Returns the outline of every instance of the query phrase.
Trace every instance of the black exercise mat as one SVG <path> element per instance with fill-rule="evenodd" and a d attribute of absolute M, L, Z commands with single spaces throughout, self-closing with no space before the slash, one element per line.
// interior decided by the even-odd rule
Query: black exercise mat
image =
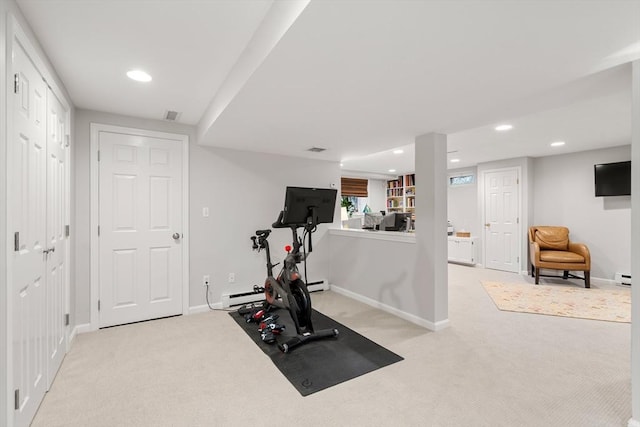
<path fill-rule="evenodd" d="M 302 395 L 306 396 L 332 386 L 402 360 L 403 358 L 317 311 L 313 310 L 312 321 L 315 330 L 336 328 L 339 332 L 339 336 L 309 342 L 303 345 L 296 347 L 286 354 L 279 350 L 276 343 L 268 344 L 262 341 L 256 323 L 247 323 L 244 318 L 235 311 L 230 314 L 249 336 L 272 360 L 275 365 Z M 280 316 L 277 322 L 286 326 L 284 334 L 278 337 L 278 342 L 284 342 L 296 333 L 294 324 L 288 312 L 282 308 L 273 312 Z"/>

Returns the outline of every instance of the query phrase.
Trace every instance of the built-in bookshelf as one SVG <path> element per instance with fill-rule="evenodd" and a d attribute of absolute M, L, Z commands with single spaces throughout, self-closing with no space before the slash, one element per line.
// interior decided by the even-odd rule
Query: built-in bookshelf
<path fill-rule="evenodd" d="M 387 205 L 387 212 L 404 212 L 404 194 L 403 177 L 399 177 L 396 179 L 387 181 L 386 199 Z"/>
<path fill-rule="evenodd" d="M 415 174 L 409 174 L 404 176 L 404 182 L 405 204 L 405 212 L 415 212 Z"/>
<path fill-rule="evenodd" d="M 387 192 L 386 196 L 387 206 L 387 212 L 414 212 L 415 208 L 415 174 L 410 174 L 401 176 L 396 179 L 390 180 L 387 181 Z"/>

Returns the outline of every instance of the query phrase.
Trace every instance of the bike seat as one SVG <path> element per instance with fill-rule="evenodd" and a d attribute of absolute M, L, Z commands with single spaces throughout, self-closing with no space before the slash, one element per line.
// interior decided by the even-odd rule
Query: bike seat
<path fill-rule="evenodd" d="M 259 237 L 268 237 L 271 232 L 270 228 L 265 230 L 256 230 L 255 234 Z"/>

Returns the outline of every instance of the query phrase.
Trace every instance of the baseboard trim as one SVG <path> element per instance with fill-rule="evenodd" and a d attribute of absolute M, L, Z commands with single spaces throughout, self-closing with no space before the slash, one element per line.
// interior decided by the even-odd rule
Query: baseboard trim
<path fill-rule="evenodd" d="M 76 325 L 73 329 L 69 338 L 70 344 L 78 334 L 86 333 L 91 331 L 91 325 L 88 323 L 84 324 L 82 324 Z"/>
<path fill-rule="evenodd" d="M 206 304 L 202 305 L 189 307 L 188 313 L 187 314 L 189 315 L 207 312 L 211 311 L 211 309 L 219 309 L 223 309 L 223 306 L 221 302 L 218 302 L 211 305 L 211 308 Z"/>
<path fill-rule="evenodd" d="M 435 323 L 398 309 L 365 296 L 361 295 L 349 290 L 330 284 L 330 290 L 353 299 L 401 318 L 410 322 L 426 328 L 432 331 L 439 331 L 448 327 L 450 323 L 448 319 L 436 322 Z"/>
<path fill-rule="evenodd" d="M 636 420 L 632 418 L 628 421 L 628 427 L 640 427 L 640 421 Z"/>

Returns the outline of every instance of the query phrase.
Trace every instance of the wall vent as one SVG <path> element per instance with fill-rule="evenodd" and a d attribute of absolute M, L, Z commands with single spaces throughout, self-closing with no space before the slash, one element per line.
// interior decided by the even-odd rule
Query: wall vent
<path fill-rule="evenodd" d="M 176 121 L 179 117 L 181 114 L 180 112 L 168 110 L 165 114 L 164 116 L 164 120 L 171 121 Z"/>
<path fill-rule="evenodd" d="M 313 147 L 307 150 L 307 151 L 319 153 L 327 150 L 326 148 L 317 147 Z"/>

